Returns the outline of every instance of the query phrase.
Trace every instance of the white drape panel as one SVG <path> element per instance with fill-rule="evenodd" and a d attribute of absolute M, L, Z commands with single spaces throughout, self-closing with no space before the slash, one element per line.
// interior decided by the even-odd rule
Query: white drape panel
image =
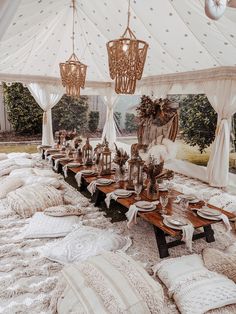
<path fill-rule="evenodd" d="M 107 94 L 109 95 L 103 96 L 103 99 L 107 109 L 106 114 L 106 119 L 105 124 L 103 130 L 102 137 L 102 141 L 103 141 L 105 137 L 108 141 L 110 145 L 111 148 L 116 141 L 116 127 L 114 117 L 114 108 L 115 108 L 118 97 L 119 96 L 115 95 Z"/>
<path fill-rule="evenodd" d="M 137 90 L 136 94 L 154 96 L 152 97 L 159 98 L 165 98 L 167 95 L 172 86 L 172 83 L 162 84 L 147 84 L 141 85 L 141 82 Z"/>
<path fill-rule="evenodd" d="M 236 111 L 236 80 L 217 80 L 203 83 L 206 95 L 213 108 L 214 108 L 218 115 L 217 123 L 216 134 L 215 140 L 212 147 L 210 158 L 208 162 L 207 169 L 208 181 L 210 185 L 218 187 L 223 187 L 227 186 L 228 182 L 229 155 L 230 145 L 230 139 L 231 117 Z"/>
<path fill-rule="evenodd" d="M 36 101 L 43 110 L 44 111 L 43 115 L 42 130 L 42 145 L 53 145 L 54 143 L 53 133 L 52 126 L 52 119 L 51 110 L 59 101 L 63 95 L 64 93 L 64 89 L 59 85 L 40 84 L 36 83 L 31 83 L 27 85 L 27 86 L 32 95 Z"/>

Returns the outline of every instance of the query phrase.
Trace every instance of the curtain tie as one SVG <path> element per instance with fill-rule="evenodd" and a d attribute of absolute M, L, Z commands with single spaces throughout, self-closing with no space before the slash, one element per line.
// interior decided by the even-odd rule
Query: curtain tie
<path fill-rule="evenodd" d="M 228 119 L 227 118 L 224 118 L 220 119 L 219 123 L 217 123 L 217 126 L 215 132 L 215 136 L 218 136 L 220 131 L 220 126 L 223 120 L 224 122 L 224 120 L 228 121 Z"/>
<path fill-rule="evenodd" d="M 44 111 L 43 114 L 43 124 L 47 124 L 47 111 Z"/>

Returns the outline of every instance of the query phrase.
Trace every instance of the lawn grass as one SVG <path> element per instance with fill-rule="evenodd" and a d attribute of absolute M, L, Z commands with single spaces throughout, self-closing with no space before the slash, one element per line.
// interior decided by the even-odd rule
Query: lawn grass
<path fill-rule="evenodd" d="M 37 151 L 37 145 L 27 144 L 29 145 L 0 145 L 0 153 L 4 153 L 19 152 L 36 153 Z"/>

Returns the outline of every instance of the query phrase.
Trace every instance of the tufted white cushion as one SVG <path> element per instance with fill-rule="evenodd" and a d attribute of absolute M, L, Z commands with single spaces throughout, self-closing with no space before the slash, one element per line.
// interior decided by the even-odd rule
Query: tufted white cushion
<path fill-rule="evenodd" d="M 18 167 L 18 166 L 13 164 L 13 165 L 8 166 L 2 169 L 0 169 L 0 177 L 4 176 L 9 175 L 11 171 L 17 169 Z"/>
<path fill-rule="evenodd" d="M 22 186 L 25 183 L 19 178 L 7 177 L 0 181 L 0 199 L 5 198 L 9 192 L 13 191 Z"/>
<path fill-rule="evenodd" d="M 110 313 L 145 314 L 151 313 L 162 314 L 166 313 L 164 303 L 163 289 L 160 284 L 154 281 L 146 272 L 146 271 L 127 255 L 123 253 L 117 253 L 107 252 L 103 254 L 93 257 L 82 263 L 69 265 L 61 271 L 66 282 L 66 288 L 63 294 L 59 299 L 57 305 L 57 310 L 59 314 L 76 313 L 81 313 L 85 314 L 94 313 L 101 313 L 106 314 Z"/>
<path fill-rule="evenodd" d="M 21 152 L 18 152 L 14 153 L 9 153 L 8 156 L 9 159 L 23 158 L 27 158 L 31 159 L 31 155 L 28 153 Z"/>
<path fill-rule="evenodd" d="M 0 161 L 3 160 L 9 159 L 8 158 L 7 154 L 3 153 L 0 153 Z"/>
<path fill-rule="evenodd" d="M 35 213 L 26 229 L 23 234 L 24 239 L 25 238 L 46 238 L 51 237 L 49 238 L 63 237 L 65 236 L 72 231 L 76 224 L 79 223 L 79 219 L 77 216 L 59 217 L 52 217 L 44 215 L 44 213 L 36 212 L 38 213 Z"/>
<path fill-rule="evenodd" d="M 14 159 L 15 164 L 21 167 L 34 167 L 36 165 L 36 161 L 28 158 L 23 158 L 19 157 L 19 158 Z"/>
<path fill-rule="evenodd" d="M 205 248 L 202 254 L 205 266 L 210 270 L 224 275 L 231 279 L 236 283 L 236 251 L 234 252 L 221 251 L 213 248 Z"/>
<path fill-rule="evenodd" d="M 236 286 L 233 281 L 222 275 L 210 271 L 204 266 L 202 258 L 195 254 L 192 255 L 169 259 L 161 262 L 157 265 L 157 272 L 159 277 L 168 288 L 169 293 L 174 299 L 179 309 L 182 314 L 202 314 L 212 309 L 220 308 L 232 304 L 236 304 Z"/>
<path fill-rule="evenodd" d="M 34 168 L 33 170 L 34 174 L 36 174 L 38 176 L 53 177 L 57 178 L 61 176 L 59 174 L 54 172 L 53 170 L 47 169 L 42 169 Z"/>
<path fill-rule="evenodd" d="M 61 185 L 61 183 L 57 178 L 49 177 L 40 176 L 34 175 L 30 175 L 26 177 L 25 176 L 24 181 L 25 185 L 29 185 L 33 184 L 38 183 L 45 185 L 52 186 L 58 189 Z"/>
<path fill-rule="evenodd" d="M 78 216 L 82 215 L 82 212 L 79 206 L 71 205 L 58 205 L 60 206 L 55 206 L 47 208 L 44 210 L 44 214 L 51 216 L 60 217 L 65 216 L 69 216 L 74 215 Z"/>
<path fill-rule="evenodd" d="M 30 175 L 33 175 L 34 173 L 33 169 L 29 168 L 20 168 L 18 169 L 12 170 L 9 175 L 11 177 L 12 177 L 15 176 L 13 177 L 25 178 Z"/>
<path fill-rule="evenodd" d="M 45 208 L 58 205 L 63 204 L 63 200 L 60 191 L 51 186 L 49 186 L 42 184 L 31 184 L 33 185 L 25 186 L 20 188 L 15 191 L 11 192 L 7 195 L 7 198 L 10 208 L 20 215 L 21 217 L 26 218 L 31 217 L 35 212 L 39 211 L 43 211 Z"/>
<path fill-rule="evenodd" d="M 89 201 L 81 194 L 78 192 L 76 196 L 74 191 L 70 189 L 66 189 L 63 195 L 63 199 L 65 204 L 74 205 L 80 205 L 84 207 L 88 206 L 89 205 Z"/>
<path fill-rule="evenodd" d="M 121 250 L 125 251 L 131 244 L 130 238 L 119 235 L 111 230 L 107 230 L 101 229 L 85 226 L 80 226 L 68 235 L 63 239 L 55 243 L 50 244 L 42 249 L 43 254 L 48 258 L 52 260 L 63 264 L 82 261 L 86 259 L 91 256 L 97 255 L 105 251 L 112 251 Z"/>

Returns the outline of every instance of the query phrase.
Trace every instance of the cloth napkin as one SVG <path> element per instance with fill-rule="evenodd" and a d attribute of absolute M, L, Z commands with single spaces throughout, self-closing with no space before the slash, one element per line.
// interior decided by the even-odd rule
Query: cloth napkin
<path fill-rule="evenodd" d="M 224 214 L 222 213 L 219 217 L 221 218 L 226 228 L 227 233 L 231 231 L 232 229 L 232 228 L 229 221 L 228 217 Z"/>
<path fill-rule="evenodd" d="M 110 207 L 110 203 L 111 199 L 114 199 L 116 201 L 117 200 L 119 196 L 118 196 L 113 192 L 109 193 L 106 194 L 105 202 L 108 209 Z"/>
<path fill-rule="evenodd" d="M 91 193 L 92 196 L 95 192 L 96 190 L 96 180 L 93 181 L 87 186 L 87 190 Z"/>
<path fill-rule="evenodd" d="M 66 164 L 64 167 L 63 165 L 63 169 L 64 177 L 67 178 L 68 176 L 68 172 L 67 174 L 68 170 L 68 166 Z"/>
<path fill-rule="evenodd" d="M 82 177 L 82 173 L 81 172 L 77 172 L 75 176 L 75 179 L 76 181 L 79 188 L 81 185 Z"/>
<path fill-rule="evenodd" d="M 134 204 L 130 206 L 128 212 L 126 214 L 127 220 L 128 218 L 127 227 L 130 228 L 133 224 L 137 224 L 137 214 L 139 210 L 136 206 L 136 204 L 135 206 Z"/>
<path fill-rule="evenodd" d="M 60 158 L 55 160 L 54 169 L 56 171 L 58 171 L 60 160 Z"/>

